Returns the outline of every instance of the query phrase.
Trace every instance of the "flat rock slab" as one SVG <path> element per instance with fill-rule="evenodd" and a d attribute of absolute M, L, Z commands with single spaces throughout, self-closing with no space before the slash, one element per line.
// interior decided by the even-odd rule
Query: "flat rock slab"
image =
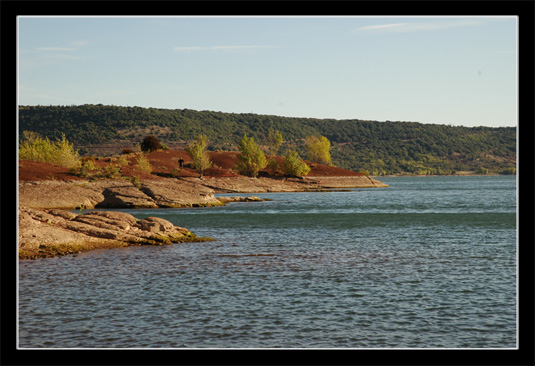
<path fill-rule="evenodd" d="M 290 192 L 301 191 L 307 188 L 306 180 L 290 178 L 269 178 L 261 177 L 257 178 L 241 177 L 224 177 L 220 178 L 206 178 L 200 182 L 204 185 L 220 193 L 251 193 L 274 192 Z"/>
<path fill-rule="evenodd" d="M 210 178 L 199 181 L 203 184 L 219 193 L 252 193 L 275 192 L 292 192 L 338 188 L 374 188 L 387 187 L 389 186 L 373 178 L 362 176 L 346 176 L 342 177 L 313 177 L 291 178 L 270 178 L 262 177 L 256 178 L 238 177 Z"/>
<path fill-rule="evenodd" d="M 208 238 L 199 238 L 188 230 L 177 226 L 162 218 L 150 217 L 140 220 L 127 213 L 119 212 L 96 211 L 78 215 L 74 213 L 57 209 L 47 210 L 41 210 L 23 207 L 19 207 L 19 255 L 20 259 L 43 257 L 76 253 L 82 251 L 104 247 L 119 247 L 133 245 L 163 245 L 180 242 L 203 241 L 212 240 Z"/>
<path fill-rule="evenodd" d="M 389 186 L 373 178 L 364 176 L 356 176 L 354 177 L 313 177 L 317 185 L 322 188 L 374 188 L 389 187 Z"/>
<path fill-rule="evenodd" d="M 104 201 L 103 189 L 94 183 L 84 182 L 42 181 L 31 182 L 31 181 L 19 182 L 19 205 L 27 207 L 38 208 L 49 208 L 72 209 L 79 207 L 93 208 L 100 202 Z"/>
<path fill-rule="evenodd" d="M 160 207 L 179 207 L 202 206 L 220 205 L 222 203 L 215 198 L 213 190 L 199 183 L 199 179 L 188 180 L 182 179 L 170 179 L 158 181 L 142 181 L 140 190 L 149 197 Z"/>
<path fill-rule="evenodd" d="M 138 186 L 134 186 L 129 180 L 107 180 L 68 182 L 60 181 L 51 181 L 19 182 L 19 205 L 26 207 L 42 209 L 49 209 L 53 208 L 70 210 L 74 209 L 115 208 L 144 208 L 205 206 L 222 204 L 215 198 L 213 190 L 195 182 L 175 179 L 144 181 Z"/>

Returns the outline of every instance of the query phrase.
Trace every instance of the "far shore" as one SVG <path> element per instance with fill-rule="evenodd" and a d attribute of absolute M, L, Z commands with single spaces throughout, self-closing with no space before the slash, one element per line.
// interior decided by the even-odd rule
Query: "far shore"
<path fill-rule="evenodd" d="M 451 176 L 449 177 L 462 176 L 500 176 L 504 174 L 493 173 L 483 174 L 479 174 L 468 172 L 462 172 L 464 173 L 446 174 L 428 174 L 424 175 L 410 174 L 398 174 L 388 175 L 378 176 L 374 176 L 375 179 L 387 178 L 392 177 L 438 177 Z"/>

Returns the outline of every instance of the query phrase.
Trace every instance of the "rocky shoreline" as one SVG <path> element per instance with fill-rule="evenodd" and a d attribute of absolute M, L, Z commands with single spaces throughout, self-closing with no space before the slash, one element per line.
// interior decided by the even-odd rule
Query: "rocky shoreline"
<path fill-rule="evenodd" d="M 200 238 L 186 229 L 174 225 L 168 221 L 155 217 L 139 220 L 127 213 L 107 211 L 96 211 L 78 214 L 68 211 L 73 210 L 117 208 L 161 208 L 184 207 L 207 207 L 220 206 L 230 202 L 242 201 L 249 202 L 263 200 L 254 196 L 215 197 L 215 193 L 242 193 L 291 192 L 325 190 L 336 188 L 367 188 L 388 186 L 372 178 L 359 176 L 353 177 L 273 178 L 255 178 L 237 177 L 197 179 L 192 177 L 173 179 L 145 180 L 134 183 L 128 180 L 64 181 L 48 180 L 19 182 L 19 228 L 18 232 L 19 250 L 19 259 L 31 259 L 58 256 L 96 249 L 122 247 L 134 245 L 164 245 L 174 243 L 215 240 L 211 238 Z"/>
<path fill-rule="evenodd" d="M 19 181 L 19 206 L 41 209 L 63 209 L 67 210 L 82 209 L 121 208 L 156 208 L 201 207 L 219 206 L 223 204 L 214 194 L 219 193 L 255 193 L 278 192 L 295 192 L 342 188 L 366 188 L 389 187 L 385 184 L 370 177 L 359 176 L 355 177 L 263 178 L 232 177 L 199 179 L 191 177 L 150 180 L 143 180 L 135 184 L 128 180 L 123 179 L 86 181 L 82 180 L 72 181 L 47 180 L 35 181 Z"/>
<path fill-rule="evenodd" d="M 19 259 L 31 259 L 67 255 L 95 249 L 124 247 L 138 245 L 165 245 L 173 243 L 211 241 L 213 238 L 201 238 L 192 233 L 187 229 L 175 226 L 167 220 L 155 217 L 149 217 L 140 221 L 130 214 L 119 212 L 90 212 L 80 215 L 67 211 L 54 209 L 50 210 L 41 210 L 19 207 Z"/>

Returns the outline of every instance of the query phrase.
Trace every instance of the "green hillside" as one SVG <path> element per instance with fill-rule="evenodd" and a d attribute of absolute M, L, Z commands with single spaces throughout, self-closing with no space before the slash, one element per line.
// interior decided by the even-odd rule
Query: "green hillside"
<path fill-rule="evenodd" d="M 201 133 L 208 137 L 210 150 L 236 150 L 240 139 L 246 134 L 261 143 L 265 143 L 269 128 L 280 130 L 285 140 L 282 150 L 289 146 L 295 147 L 305 157 L 304 137 L 314 135 L 323 135 L 332 142 L 331 155 L 336 166 L 357 171 L 367 171 L 373 175 L 396 174 L 450 174 L 461 171 L 472 171 L 511 174 L 516 166 L 516 128 L 465 127 L 405 122 L 297 118 L 266 115 L 229 113 L 183 109 L 165 109 L 95 105 L 77 106 L 20 106 L 19 111 L 19 131 L 33 131 L 52 140 L 60 137 L 62 133 L 84 154 L 96 155 L 120 153 L 123 148 L 131 148 L 148 135 L 153 135 L 171 148 L 182 148 Z"/>

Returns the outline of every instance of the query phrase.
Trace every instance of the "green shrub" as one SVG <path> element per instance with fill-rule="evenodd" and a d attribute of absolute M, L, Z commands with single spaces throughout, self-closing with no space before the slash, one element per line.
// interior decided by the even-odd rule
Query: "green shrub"
<path fill-rule="evenodd" d="M 51 163 L 57 165 L 73 169 L 80 167 L 80 158 L 77 150 L 74 149 L 73 144 L 68 142 L 64 134 L 63 133 L 61 139 L 57 139 L 55 143 L 51 142 L 48 138 L 40 138 L 37 134 L 25 131 L 23 133 L 24 139 L 19 146 L 19 159 L 28 160 Z"/>
<path fill-rule="evenodd" d="M 110 163 L 105 167 L 103 172 L 104 178 L 113 178 L 117 175 L 120 174 L 120 170 L 121 166 L 113 163 Z"/>
<path fill-rule="evenodd" d="M 149 161 L 144 154 L 140 154 L 137 158 L 136 160 L 138 167 L 138 169 L 142 172 L 149 174 L 152 172 L 152 166 Z"/>
<path fill-rule="evenodd" d="M 71 171 L 81 177 L 88 178 L 100 174 L 101 171 L 99 167 L 95 164 L 95 158 L 91 157 L 82 157 L 80 161 L 81 163 L 79 167 L 77 168 L 71 168 Z"/>
<path fill-rule="evenodd" d="M 89 170 L 97 170 L 100 168 L 96 165 L 95 158 L 93 157 L 82 157 L 80 160 L 82 166 Z"/>
<path fill-rule="evenodd" d="M 284 173 L 285 175 L 296 176 L 306 176 L 310 172 L 311 168 L 302 160 L 297 152 L 293 149 L 289 149 L 284 157 L 284 161 L 283 165 Z"/>
<path fill-rule="evenodd" d="M 273 172 L 277 173 L 279 171 L 280 165 L 279 167 L 279 162 L 274 158 L 273 157 L 268 160 L 267 167 L 273 170 Z"/>
<path fill-rule="evenodd" d="M 512 168 L 505 168 L 499 171 L 499 174 L 504 175 L 515 175 L 516 173 L 516 168 L 514 167 L 510 167 Z"/>
<path fill-rule="evenodd" d="M 132 176 L 131 178 L 131 182 L 136 188 L 140 189 L 142 187 L 141 184 L 140 180 L 139 180 L 138 176 Z"/>
<path fill-rule="evenodd" d="M 120 167 L 124 166 L 128 166 L 129 165 L 129 161 L 124 157 L 122 156 L 117 157 L 119 158 L 113 159 Z"/>
<path fill-rule="evenodd" d="M 150 135 L 145 137 L 140 146 L 141 150 L 144 152 L 150 152 L 155 151 L 161 149 L 161 145 L 158 139 L 154 136 Z"/>

